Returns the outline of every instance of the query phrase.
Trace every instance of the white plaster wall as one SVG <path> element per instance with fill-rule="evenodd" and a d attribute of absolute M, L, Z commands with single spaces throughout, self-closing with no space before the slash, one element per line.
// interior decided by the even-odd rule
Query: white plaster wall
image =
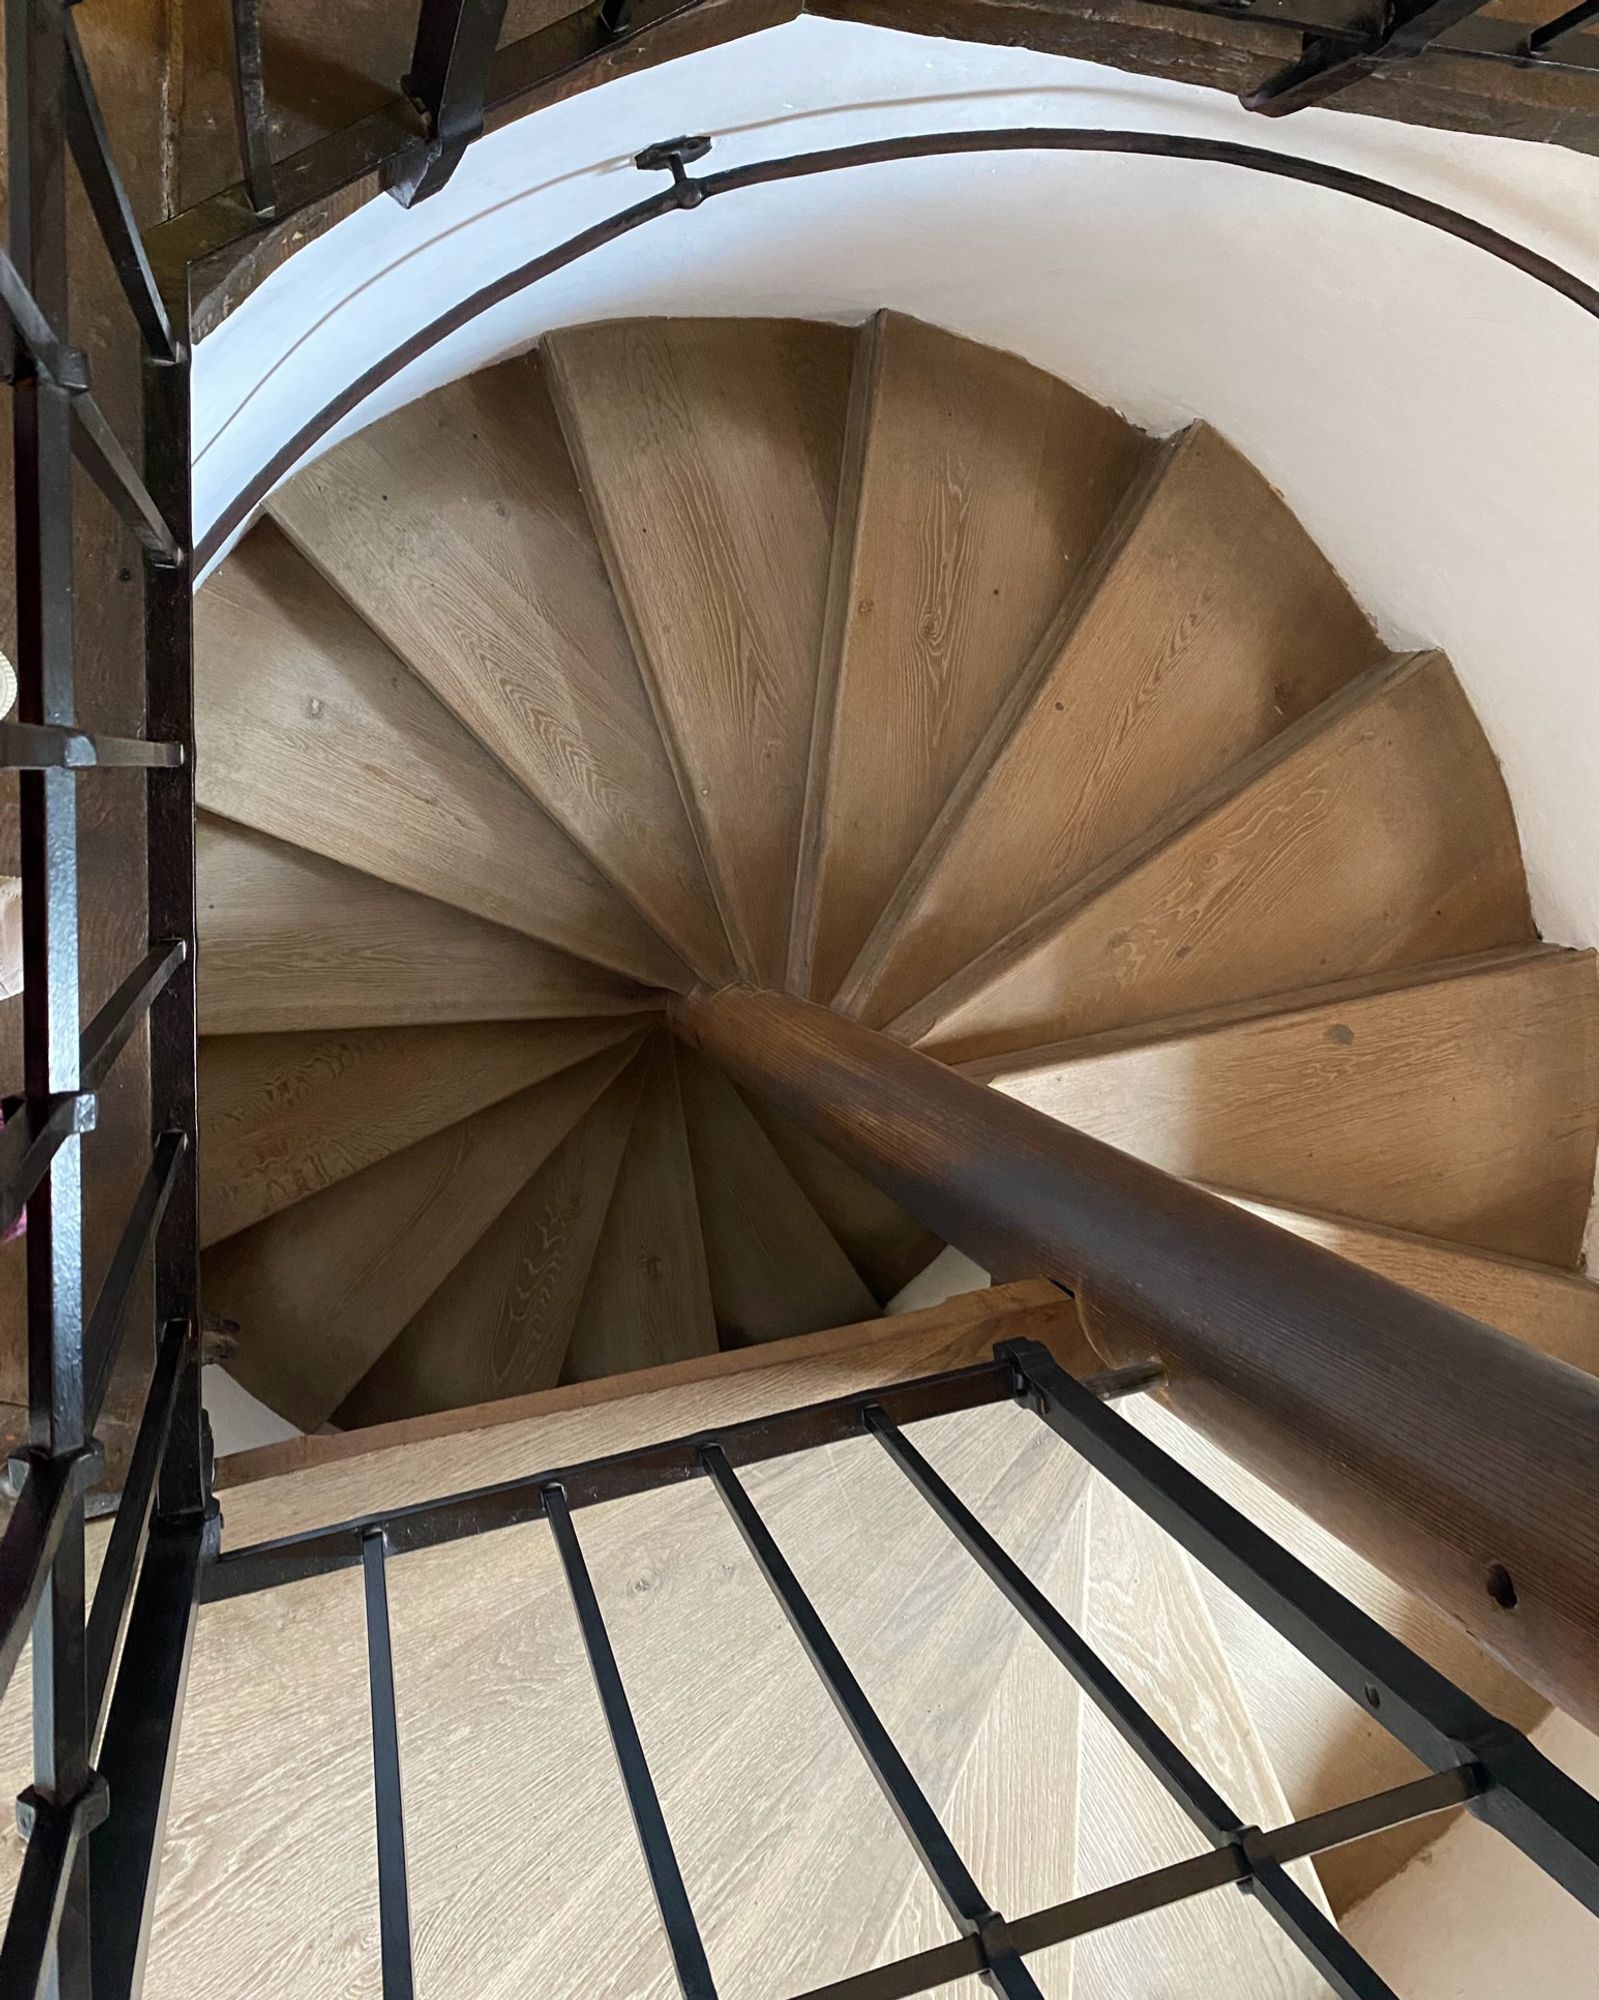
<path fill-rule="evenodd" d="M 1599 1921 L 1494 1831 L 1468 1815 L 1346 1916 L 1341 1928 L 1404 2000 L 1595 2000 L 1599 2000 Z M 1566 1715 L 1553 1714 L 1532 1735 L 1539 1748 L 1587 1790 L 1599 1793 L 1599 1740 Z"/>
<path fill-rule="evenodd" d="M 1595 662 L 1599 427 L 1599 320 L 1480 252 L 1349 198 L 1220 166 L 1083 156 L 1010 155 L 897 164 L 743 193 L 652 225 L 482 317 L 372 400 L 359 420 L 529 343 L 550 325 L 637 312 L 788 313 L 856 320 L 886 303 L 1023 354 L 1163 433 L 1200 414 L 1222 429 L 1281 489 L 1393 643 L 1447 648 L 1500 756 L 1518 814 L 1540 927 L 1554 941 L 1599 943 L 1599 662 Z M 198 527 L 310 416 L 372 359 L 470 291 L 653 186 L 628 164 L 642 144 L 682 130 L 713 133 L 717 165 L 887 134 L 990 124 L 1125 125 L 1231 137 L 1368 172 L 1469 211 L 1599 283 L 1599 162 L 1547 147 L 1432 132 L 1317 110 L 1283 122 L 1252 119 L 1227 97 L 1018 50 L 988 49 L 808 19 L 605 87 L 485 139 L 442 195 L 408 213 L 381 199 L 296 256 L 200 347 L 195 367 Z"/>

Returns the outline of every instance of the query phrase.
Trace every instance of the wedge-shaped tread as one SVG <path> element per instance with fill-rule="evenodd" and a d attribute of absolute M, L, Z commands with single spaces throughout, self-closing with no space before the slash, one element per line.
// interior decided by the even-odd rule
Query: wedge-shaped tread
<path fill-rule="evenodd" d="M 679 1050 L 678 1064 L 715 1313 L 722 1346 L 744 1345 L 872 1318 L 878 1307 L 862 1279 L 785 1166 L 742 1097 L 720 1069 L 686 1050 Z"/>
<path fill-rule="evenodd" d="M 1429 969 L 1412 982 L 1391 976 L 1245 1010 L 1225 1010 L 1042 1052 L 995 1079 L 1003 1092 L 1185 1177 L 1556 1265 L 1577 1263 L 1591 1195 L 1599 1121 L 1599 987 L 1593 953 L 1539 947 Z"/>
<path fill-rule="evenodd" d="M 522 357 L 453 383 L 379 421 L 319 460 L 273 497 L 270 510 L 287 534 L 607 877 L 704 977 L 726 970 L 726 944 L 535 357 Z"/>
<path fill-rule="evenodd" d="M 633 1046 L 625 1042 L 448 1128 L 213 1247 L 203 1263 L 207 1307 L 239 1323 L 239 1345 L 231 1369 L 244 1387 L 304 1430 L 324 1422 L 624 1067 Z"/>
<path fill-rule="evenodd" d="M 200 1029 L 206 1035 L 463 1021 L 638 1014 L 660 1004 L 647 989 L 539 942 L 223 820 L 201 816 L 197 841 Z"/>
<path fill-rule="evenodd" d="M 1347 977 L 1534 939 L 1513 816 L 1496 761 L 1445 659 L 1424 653 L 1371 669 L 1233 769 L 893 1024 L 895 1032 L 954 1062 Z"/>
<path fill-rule="evenodd" d="M 1075 1681 L 1035 1635 L 1018 1629 L 1008 1661 L 952 1789 L 931 1801 L 990 1904 L 1014 1919 L 1068 1900 L 1076 1889 L 1077 1797 L 1082 1705 Z M 1029 1572 L 1048 1599 L 1077 1631 L 1082 1629 L 1089 1559 L 1086 1467 L 1063 1452 L 1058 1477 L 1076 1482 L 1065 1490 L 1052 1548 Z M 889 1963 L 947 1941 L 949 1920 L 922 1880 L 912 1884 L 877 1957 Z M 1028 1956 L 1027 1966 L 1046 1995 L 1070 1995 L 1072 1946 L 1069 1942 Z M 943 1990 L 947 2000 L 981 2000 L 986 1990 L 975 1978 Z"/>
<path fill-rule="evenodd" d="M 1443 1242 L 1435 1238 L 1358 1222 L 1345 1217 L 1232 1196 L 1241 1206 L 1352 1261 L 1513 1336 L 1554 1358 L 1599 1376 L 1599 1285 L 1554 1266 Z"/>
<path fill-rule="evenodd" d="M 617 588 L 742 973 L 768 986 L 783 984 L 847 398 L 849 335 L 839 327 L 790 321 L 654 320 L 563 330 L 544 342 L 552 387 Z"/>
<path fill-rule="evenodd" d="M 844 1160 L 752 1094 L 745 1093 L 745 1100 L 782 1162 L 879 1302 L 885 1304 L 930 1263 L 943 1246 L 937 1237 Z"/>
<path fill-rule="evenodd" d="M 1291 1816 L 1262 1741 L 1251 1723 L 1189 1558 L 1110 1484 L 1097 1481 L 1089 1498 L 1089 1574 L 1084 1635 L 1247 1825 L 1281 1825 Z M 1074 1952 L 1072 2000 L 1120 2000 L 1128 1994 L 1225 1992 L 1258 2000 L 1327 2000 L 1321 1976 L 1254 1899 L 1226 1892 L 1192 1898 L 1130 1923 L 1110 1926 L 1077 1941 Z M 1205 1839 L 1120 1740 L 1096 1708 L 1083 1704 L 1077 1849 L 1078 1893 L 1108 1886 L 1203 1850 Z M 1293 1880 L 1325 1911 L 1329 1908 L 1309 1861 L 1291 1866 Z"/>
<path fill-rule="evenodd" d="M 565 834 L 270 522 L 253 532 L 200 594 L 196 606 L 197 790 L 201 807 L 401 886 L 655 983 L 682 987 L 687 969 Z"/>
<path fill-rule="evenodd" d="M 1423 1775 L 1421 1766 L 1366 1706 L 1338 1692 L 1307 1657 L 1202 1567 L 1191 1568 L 1228 1664 L 1243 1713 L 1248 1715 L 1286 1800 L 1288 1818 L 1306 1817 Z M 1285 1549 L 1495 1715 L 1525 1733 L 1547 1712 L 1547 1703 L 1485 1652 L 1469 1634 L 1398 1585 L 1153 1399 L 1137 1398 L 1121 1407 L 1130 1421 Z M 1453 1815 L 1412 1823 L 1320 1855 L 1315 1865 L 1334 1912 L 1345 1912 L 1434 1839 Z"/>
<path fill-rule="evenodd" d="M 199 1069 L 201 1237 L 205 1245 L 236 1233 L 364 1168 L 623 1039 L 635 1030 L 628 1018 L 578 1022 L 494 1023 L 206 1038 L 201 1045 Z"/>
<path fill-rule="evenodd" d="M 563 1380 L 582 1381 L 716 1352 L 718 1343 L 691 1158 L 672 1043 L 661 1035 L 639 1060 L 646 1066 L 643 1089 L 567 1351 Z"/>
<path fill-rule="evenodd" d="M 638 1100 L 642 1076 L 636 1061 L 598 1099 L 376 1361 L 335 1415 L 341 1426 L 352 1427 L 429 1414 L 553 1387 L 557 1384 Z"/>
<path fill-rule="evenodd" d="M 796 988 L 825 1000 L 838 986 L 958 779 L 1080 578 L 1147 444 L 1139 433 L 1071 388 L 1016 358 L 894 313 L 881 313 L 859 339 L 822 662 L 791 975 Z"/>
<path fill-rule="evenodd" d="M 1210 428 L 1196 424 L 1165 454 L 1108 540 L 1091 587 L 1069 602 L 962 778 L 839 996 L 839 1004 L 877 1025 L 895 1017 L 1211 781 L 1381 658 L 1377 637 L 1332 569 L 1267 482 Z"/>

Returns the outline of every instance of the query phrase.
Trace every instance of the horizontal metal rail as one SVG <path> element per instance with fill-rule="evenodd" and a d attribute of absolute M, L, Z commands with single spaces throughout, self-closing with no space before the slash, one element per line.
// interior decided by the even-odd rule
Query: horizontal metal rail
<path fill-rule="evenodd" d="M 357 1564 L 366 1532 L 382 1527 L 390 1556 L 546 1517 L 546 1491 L 558 1486 L 570 1511 L 705 1477 L 701 1448 L 714 1439 L 734 1465 L 751 1464 L 864 1435 L 864 1409 L 878 1403 L 901 1424 L 1012 1399 L 1014 1381 L 1006 1365 L 993 1360 L 950 1373 L 911 1380 L 865 1394 L 836 1399 L 570 1466 L 550 1468 L 520 1478 L 224 1552 L 203 1578 L 206 1601 L 220 1600 Z"/>
<path fill-rule="evenodd" d="M 1183 1811 L 1216 1847 L 1227 1847 L 1244 1835 L 1244 1821 L 1001 1547 L 929 1463 L 880 1411 L 867 1411 L 867 1423 L 891 1457 L 950 1532 L 1065 1667 Z M 1265 1857 L 1254 1864 L 1247 1886 L 1304 1954 L 1309 1957 L 1341 2000 L 1396 2000 L 1389 1987 L 1281 1867 Z"/>
<path fill-rule="evenodd" d="M 1458 1806 L 1475 1797 L 1476 1775 L 1470 1766 L 1430 1776 L 1268 1831 L 1248 1830 L 1248 1838 L 1007 1922 L 1006 1932 L 1017 1951 L 1030 1955 L 1227 1886 L 1246 1886 L 1257 1864 L 1282 1866 Z M 982 1973 L 983 1949 L 976 1939 L 963 1938 L 804 1992 L 798 2000 L 906 2000 Z"/>
<path fill-rule="evenodd" d="M 1533 1747 L 1395 1638 L 1132 1426 L 1093 1397 L 1037 1342 L 1004 1343 L 998 1351 L 1017 1371 L 1019 1394 L 1055 1432 L 1338 1686 L 1423 1761 L 1439 1771 L 1474 1762 L 1482 1772 L 1482 1795 L 1475 1810 L 1585 1906 L 1599 1915 L 1599 1803 Z"/>
<path fill-rule="evenodd" d="M 378 390 L 462 327 L 526 289 L 653 222 L 721 196 L 790 180 L 915 159 L 1023 151 L 1111 154 L 1228 166 L 1311 185 L 1389 210 L 1462 241 L 1521 272 L 1599 319 L 1599 290 L 1535 251 L 1459 211 L 1373 178 L 1279 151 L 1181 134 L 1082 128 L 1015 127 L 909 135 L 759 161 L 699 176 L 677 173 L 670 187 L 574 235 L 499 277 L 442 313 L 370 366 L 307 420 L 236 494 L 196 545 L 194 564 L 204 570 L 306 455 Z M 646 149 L 654 164 L 668 165 L 671 144 Z"/>
<path fill-rule="evenodd" d="M 75 728 L 0 721 L 0 769 L 27 770 L 113 768 L 165 768 L 179 766 L 184 758 L 182 745 L 111 735 L 92 734 Z"/>

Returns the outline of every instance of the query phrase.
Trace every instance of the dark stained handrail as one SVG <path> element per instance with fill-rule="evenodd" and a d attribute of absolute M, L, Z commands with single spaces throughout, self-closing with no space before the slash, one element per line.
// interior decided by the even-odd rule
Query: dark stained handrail
<path fill-rule="evenodd" d="M 1599 1379 L 1385 1279 L 966 1077 L 868 1027 L 789 996 L 737 986 L 696 992 L 672 1005 L 677 1031 L 882 1187 L 923 1223 L 1001 1279 L 1045 1275 L 1093 1304 L 1086 1329 L 1113 1365 L 1153 1354 L 1166 1369 L 1165 1399 L 1192 1424 L 1387 1573 L 1444 1612 L 1562 1708 L 1599 1727 Z"/>

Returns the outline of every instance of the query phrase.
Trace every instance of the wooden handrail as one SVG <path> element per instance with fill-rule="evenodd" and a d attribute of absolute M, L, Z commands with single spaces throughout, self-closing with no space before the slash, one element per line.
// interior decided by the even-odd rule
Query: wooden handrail
<path fill-rule="evenodd" d="M 676 1031 L 870 1177 L 923 1223 L 1002 1279 L 1048 1276 L 1077 1293 L 1089 1334 L 1111 1366 L 1155 1354 L 1166 1366 L 1170 1407 L 1373 1563 L 1456 1621 L 1554 1703 L 1599 1728 L 1599 1380 L 1385 1279 L 972 1080 L 860 1024 L 784 995 L 737 986 L 696 992 L 673 1004 Z"/>

